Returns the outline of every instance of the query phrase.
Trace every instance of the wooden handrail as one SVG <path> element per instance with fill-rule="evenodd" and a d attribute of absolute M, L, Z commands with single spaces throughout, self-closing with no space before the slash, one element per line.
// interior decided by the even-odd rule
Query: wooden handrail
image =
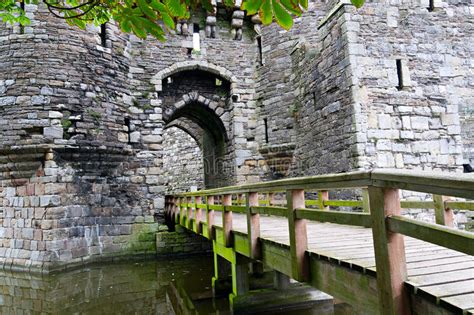
<path fill-rule="evenodd" d="M 193 230 L 203 232 L 199 226 L 201 221 L 201 211 L 205 209 L 206 213 L 207 238 L 215 239 L 214 226 L 214 211 L 223 211 L 224 246 L 233 247 L 232 212 L 245 213 L 247 220 L 250 258 L 258 259 L 261 255 L 259 215 L 263 214 L 287 218 L 289 228 L 292 277 L 303 282 L 309 278 L 307 245 L 306 220 L 358 226 L 372 229 L 375 254 L 380 306 L 384 314 L 401 314 L 407 311 L 406 306 L 401 305 L 400 301 L 406 301 L 407 295 L 404 283 L 407 278 L 403 235 L 415 238 L 471 255 L 474 254 L 474 233 L 466 232 L 436 224 L 422 222 L 400 216 L 402 208 L 427 208 L 435 209 L 437 222 L 450 225 L 453 208 L 474 210 L 474 202 L 448 200 L 445 196 L 449 196 L 474 199 L 474 176 L 455 174 L 399 171 L 395 170 L 374 170 L 340 174 L 315 176 L 228 187 L 178 194 L 166 198 L 165 207 L 177 223 L 192 228 L 193 218 L 196 225 Z M 363 200 L 329 200 L 328 191 L 349 188 L 363 188 Z M 433 201 L 399 201 L 400 189 L 428 193 L 433 195 Z M 283 192 L 286 196 L 286 205 L 275 207 L 274 192 Z M 355 207 L 362 208 L 364 212 L 331 211 L 329 207 Z M 305 201 L 305 192 L 318 192 L 318 199 Z M 259 201 L 259 196 L 267 198 Z"/>

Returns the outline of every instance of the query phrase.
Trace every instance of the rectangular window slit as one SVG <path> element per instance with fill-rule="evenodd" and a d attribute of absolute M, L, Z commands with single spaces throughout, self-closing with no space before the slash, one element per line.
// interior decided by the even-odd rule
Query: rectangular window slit
<path fill-rule="evenodd" d="M 403 88 L 403 76 L 402 67 L 402 63 L 401 59 L 396 59 L 397 74 L 398 82 L 397 88 L 398 90 L 402 90 Z"/>
<path fill-rule="evenodd" d="M 107 41 L 107 32 L 106 25 L 105 23 L 100 25 L 100 33 L 101 45 L 104 47 L 106 47 Z"/>
<path fill-rule="evenodd" d="M 195 52 L 199 52 L 200 50 L 200 32 L 199 34 L 200 29 L 199 28 L 199 24 L 195 23 L 193 25 L 193 51 Z"/>
<path fill-rule="evenodd" d="M 429 4 L 428 8 L 427 8 L 429 12 L 433 12 L 435 8 L 434 4 L 434 0 L 429 0 Z"/>
<path fill-rule="evenodd" d="M 23 14 L 26 14 L 25 6 L 25 2 L 24 0 L 20 2 L 20 6 L 21 10 L 25 13 Z M 24 34 L 25 32 L 25 28 L 24 26 L 20 24 L 20 34 Z"/>
<path fill-rule="evenodd" d="M 124 120 L 126 128 L 127 126 L 128 143 L 129 144 L 131 144 L 131 122 L 129 118 L 125 118 Z"/>
<path fill-rule="evenodd" d="M 258 56 L 259 60 L 258 60 L 260 65 L 263 65 L 263 56 L 262 45 L 262 41 L 261 36 L 259 36 L 255 39 L 257 39 L 258 51 Z"/>
<path fill-rule="evenodd" d="M 267 118 L 264 118 L 265 132 L 265 142 L 268 143 L 269 143 L 268 125 L 268 121 Z"/>

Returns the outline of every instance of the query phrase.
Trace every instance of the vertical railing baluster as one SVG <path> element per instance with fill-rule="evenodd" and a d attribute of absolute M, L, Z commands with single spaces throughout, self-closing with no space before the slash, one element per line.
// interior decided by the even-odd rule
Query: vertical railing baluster
<path fill-rule="evenodd" d="M 451 227 L 455 226 L 454 225 L 454 215 L 453 210 L 447 207 L 445 203 L 448 198 L 445 196 L 437 195 L 433 195 L 433 199 L 435 211 L 435 220 L 437 224 L 444 225 Z"/>
<path fill-rule="evenodd" d="M 248 237 L 249 245 L 250 257 L 254 259 L 260 259 L 261 255 L 261 250 L 259 241 L 260 233 L 260 214 L 252 214 L 251 207 L 259 206 L 259 200 L 258 193 L 254 192 L 246 193 L 246 211 L 247 225 Z"/>
<path fill-rule="evenodd" d="M 231 247 L 232 245 L 231 233 L 232 227 L 232 211 L 228 211 L 226 210 L 226 206 L 231 206 L 232 204 L 232 195 L 230 194 L 227 194 L 223 195 L 223 200 L 222 205 L 224 206 L 223 217 L 223 226 L 224 236 L 225 246 L 227 247 Z"/>
<path fill-rule="evenodd" d="M 376 264 L 377 284 L 378 288 L 380 313 L 390 315 L 410 314 L 410 303 L 408 293 L 405 286 L 405 282 L 407 277 L 405 251 L 403 235 L 389 231 L 385 221 L 387 217 L 393 215 L 401 215 L 401 210 L 398 189 L 373 187 L 368 188 L 373 237 Z"/>
<path fill-rule="evenodd" d="M 300 189 L 298 190 L 288 190 L 286 193 L 288 213 L 288 217 L 290 240 L 291 261 L 292 271 L 292 277 L 298 281 L 307 281 L 309 278 L 309 261 L 306 252 L 308 244 L 307 239 L 307 233 L 306 220 L 296 218 L 296 209 L 305 207 L 305 201 L 304 190 Z"/>
<path fill-rule="evenodd" d="M 199 234 L 203 233 L 202 232 L 202 227 L 201 223 L 202 217 L 202 208 L 197 204 L 201 204 L 202 202 L 202 197 L 200 196 L 196 196 L 195 199 L 195 232 Z"/>

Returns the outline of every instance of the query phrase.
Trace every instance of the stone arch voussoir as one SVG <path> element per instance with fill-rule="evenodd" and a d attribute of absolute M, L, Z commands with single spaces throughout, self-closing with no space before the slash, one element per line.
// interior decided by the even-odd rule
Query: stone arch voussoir
<path fill-rule="evenodd" d="M 162 91 L 162 81 L 169 76 L 179 72 L 191 70 L 200 70 L 215 74 L 225 79 L 231 83 L 231 90 L 236 89 L 237 80 L 235 76 L 228 70 L 224 67 L 215 65 L 206 61 L 190 60 L 176 63 L 171 66 L 160 71 L 153 76 L 151 80 L 151 84 L 155 85 L 155 89 L 158 93 Z"/>

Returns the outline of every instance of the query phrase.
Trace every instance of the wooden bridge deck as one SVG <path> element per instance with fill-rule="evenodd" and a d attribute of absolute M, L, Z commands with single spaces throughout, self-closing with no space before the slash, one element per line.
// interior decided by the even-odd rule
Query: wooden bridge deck
<path fill-rule="evenodd" d="M 430 301 L 435 301 L 453 310 L 461 310 L 474 315 L 474 257 L 452 250 L 405 236 L 405 246 L 408 276 L 407 284 L 417 295 L 426 296 Z M 364 273 L 376 273 L 375 256 L 371 229 L 362 227 L 342 225 L 328 223 L 308 222 L 307 228 L 308 238 L 308 252 L 316 254 L 339 264 Z M 261 234 L 260 238 L 280 244 L 290 245 L 287 219 L 269 216 L 261 216 L 260 221 Z M 233 230 L 247 235 L 247 226 L 246 215 L 235 213 L 233 217 Z M 222 227 L 222 213 L 216 213 L 215 225 Z"/>

